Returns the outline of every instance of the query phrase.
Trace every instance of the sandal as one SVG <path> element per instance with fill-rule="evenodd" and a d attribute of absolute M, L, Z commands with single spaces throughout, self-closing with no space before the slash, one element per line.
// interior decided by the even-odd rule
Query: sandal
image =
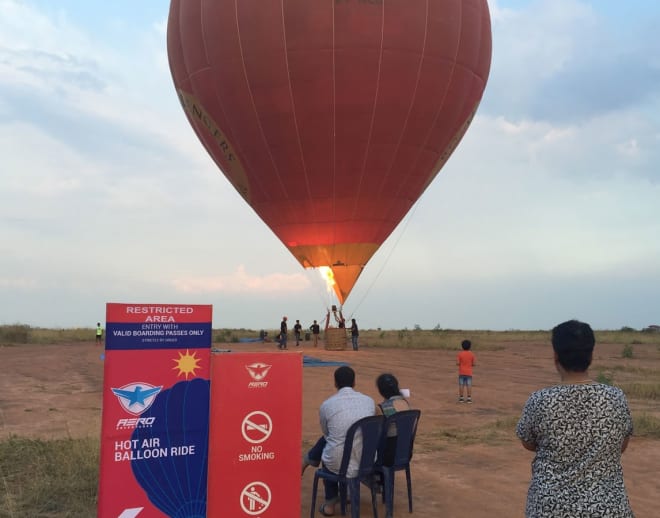
<path fill-rule="evenodd" d="M 327 502 L 320 505 L 319 509 L 319 513 L 322 515 L 327 517 L 334 516 L 334 503 L 329 503 Z M 327 506 L 332 504 L 333 508 L 333 513 L 328 513 L 330 512 L 326 511 L 326 506 Z"/>

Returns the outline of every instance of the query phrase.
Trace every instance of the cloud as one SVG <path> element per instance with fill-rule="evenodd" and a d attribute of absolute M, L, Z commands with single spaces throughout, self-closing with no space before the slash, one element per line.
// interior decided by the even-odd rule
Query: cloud
<path fill-rule="evenodd" d="M 512 155 L 516 155 L 518 161 L 525 161 L 532 167 L 580 182 L 586 179 L 605 180 L 621 177 L 644 182 L 660 183 L 660 172 L 655 165 L 660 159 L 660 152 L 657 145 L 657 127 L 648 115 L 637 111 L 615 112 L 605 111 L 588 119 L 571 123 L 552 122 L 541 119 L 510 120 L 502 116 L 492 119 L 485 117 L 480 119 L 490 133 L 503 133 L 485 135 L 487 143 L 497 141 Z"/>
<path fill-rule="evenodd" d="M 650 238 L 660 234 L 660 184 L 657 165 L 660 157 L 652 145 L 654 129 L 648 122 L 628 114 L 614 113 L 579 124 L 562 125 L 528 119 L 516 121 L 503 117 L 477 116 L 466 137 L 441 173 L 418 203 L 404 234 L 385 270 L 410 281 L 428 279 L 428 271 L 439 284 L 458 279 L 468 282 L 538 275 L 616 275 L 634 270 L 640 275 L 657 276 L 660 271 L 660 241 Z M 617 143 L 627 144 L 630 135 L 638 135 L 635 153 L 622 152 Z M 399 236 L 391 237 L 367 269 L 375 267 Z"/>
<path fill-rule="evenodd" d="M 304 274 L 287 274 L 277 273 L 261 276 L 249 275 L 243 265 L 239 265 L 235 272 L 229 276 L 192 277 L 176 279 L 172 282 L 177 291 L 184 293 L 203 293 L 207 292 L 240 293 L 252 293 L 256 294 L 269 293 L 275 293 L 283 291 L 294 292 L 303 292 L 310 288 L 310 282 Z"/>
<path fill-rule="evenodd" d="M 615 28 L 617 23 L 596 10 L 599 6 L 576 0 L 541 0 L 531 2 L 517 10 L 495 8 L 493 19 L 493 59 L 489 84 L 487 88 L 482 110 L 487 113 L 505 113 L 512 118 L 530 117 L 536 119 L 566 123 L 584 120 L 605 113 L 635 108 L 642 110 L 649 103 L 658 101 L 660 94 L 657 89 L 660 78 L 660 45 L 654 32 L 643 27 L 644 19 L 628 30 L 635 36 L 623 39 Z"/>
<path fill-rule="evenodd" d="M 31 290 L 37 286 L 37 281 L 34 279 L 25 277 L 15 278 L 0 277 L 0 287 L 7 289 L 11 288 L 16 289 L 27 290 Z"/>

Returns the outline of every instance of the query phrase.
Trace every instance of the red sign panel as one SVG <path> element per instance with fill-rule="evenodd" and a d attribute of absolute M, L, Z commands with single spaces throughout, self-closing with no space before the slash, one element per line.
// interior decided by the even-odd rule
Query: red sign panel
<path fill-rule="evenodd" d="M 206 510 L 207 454 L 208 444 L 210 355 L 212 323 L 212 305 L 132 304 L 108 304 L 106 314 L 106 349 L 105 354 L 100 474 L 98 516 L 104 518 L 160 518 L 168 516 L 204 516 Z"/>
<path fill-rule="evenodd" d="M 302 355 L 282 353 L 227 353 L 214 356 L 212 362 L 211 406 L 208 483 L 209 489 L 207 506 L 208 516 L 218 517 L 247 518 L 254 516 L 269 518 L 295 517 L 300 515 L 300 454 L 302 411 Z"/>

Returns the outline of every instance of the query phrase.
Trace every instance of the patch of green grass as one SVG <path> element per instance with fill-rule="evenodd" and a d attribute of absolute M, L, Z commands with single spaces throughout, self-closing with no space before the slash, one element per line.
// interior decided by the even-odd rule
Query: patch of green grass
<path fill-rule="evenodd" d="M 656 400 L 660 399 L 660 383 L 648 383 L 635 382 L 631 383 L 621 383 L 619 386 L 624 392 L 628 398 L 651 400 Z"/>
<path fill-rule="evenodd" d="M 599 371 L 596 377 L 596 382 L 608 385 L 613 385 L 613 378 L 611 374 L 606 373 L 602 371 Z"/>
<path fill-rule="evenodd" d="M 406 327 L 398 330 L 370 329 L 361 329 L 361 340 L 372 346 L 388 348 L 392 347 L 424 349 L 459 350 L 462 339 L 470 339 L 475 350 L 486 350 L 495 351 L 503 349 L 501 343 L 550 343 L 550 332 L 546 330 L 517 330 L 513 329 L 505 331 L 444 329 L 438 324 L 432 329 L 424 329 L 418 324 L 411 330 Z M 10 325 L 0 325 L 0 345 L 35 344 L 52 344 L 90 342 L 95 340 L 95 327 L 84 328 L 58 329 L 36 328 L 18 323 Z M 620 330 L 612 331 L 595 331 L 597 343 L 603 343 L 653 345 L 660 351 L 660 333 L 649 333 L 625 327 Z M 235 329 L 212 329 L 212 341 L 216 343 L 229 342 L 236 338 L 255 338 L 259 336 L 259 331 L 245 328 Z M 265 329 L 272 340 L 279 333 L 279 329 Z"/>
<path fill-rule="evenodd" d="M 509 416 L 497 420 L 476 428 L 458 429 L 446 429 L 432 433 L 421 440 L 416 442 L 416 447 L 419 442 L 423 449 L 427 451 L 434 451 L 443 450 L 447 448 L 449 444 L 456 443 L 461 445 L 480 444 L 496 445 L 511 439 L 518 421 L 518 416 Z"/>
<path fill-rule="evenodd" d="M 602 331 L 595 331 L 596 343 L 619 343 L 624 344 L 628 343 L 651 344 L 657 344 L 660 339 L 660 333 L 650 333 L 642 331 L 629 331 L 624 328 L 622 330 L 614 331 L 600 330 Z"/>
<path fill-rule="evenodd" d="M 645 413 L 633 416 L 634 435 L 637 436 L 658 439 L 660 439 L 660 419 Z"/>
<path fill-rule="evenodd" d="M 518 422 L 519 418 L 516 414 L 513 416 L 509 416 L 498 420 L 490 426 L 497 428 L 497 429 L 514 430 Z"/>
<path fill-rule="evenodd" d="M 636 374 L 637 375 L 646 377 L 651 376 L 656 376 L 658 372 L 654 369 L 630 365 L 622 365 L 612 365 L 607 367 L 608 371 Z"/>
<path fill-rule="evenodd" d="M 4 490 L 0 492 L 0 518 L 53 518 L 57 517 L 86 518 L 96 515 L 99 455 L 99 440 L 90 438 L 82 439 L 68 439 L 47 441 L 15 437 L 0 442 L 0 484 Z"/>
<path fill-rule="evenodd" d="M 13 325 L 6 325 L 0 326 L 0 344 L 23 344 L 28 343 L 30 332 L 30 327 L 26 325 L 15 324 Z"/>
<path fill-rule="evenodd" d="M 95 340 L 95 328 L 45 329 L 47 328 L 30 328 L 29 337 L 29 343 L 40 344 L 49 344 L 72 343 L 91 341 Z"/>
<path fill-rule="evenodd" d="M 626 344 L 623 349 L 622 352 L 622 357 L 625 358 L 633 358 L 633 350 L 632 345 L 628 344 Z"/>

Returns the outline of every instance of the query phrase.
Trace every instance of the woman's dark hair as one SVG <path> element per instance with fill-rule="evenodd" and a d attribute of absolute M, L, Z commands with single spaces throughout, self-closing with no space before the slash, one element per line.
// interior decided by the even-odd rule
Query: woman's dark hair
<path fill-rule="evenodd" d="M 383 398 L 388 399 L 396 395 L 400 395 L 400 391 L 397 378 L 393 375 L 389 373 L 384 373 L 377 378 L 376 383 L 379 392 Z"/>
<path fill-rule="evenodd" d="M 336 388 L 339 389 L 347 387 L 353 387 L 355 383 L 355 373 L 353 369 L 347 366 L 341 366 L 334 371 L 335 384 Z"/>
<path fill-rule="evenodd" d="M 587 370 L 591 364 L 593 351 L 595 344 L 595 339 L 593 331 L 588 324 L 575 320 L 570 320 L 556 326 L 552 331 L 552 344 L 560 365 L 567 371 L 576 372 L 583 372 Z"/>

